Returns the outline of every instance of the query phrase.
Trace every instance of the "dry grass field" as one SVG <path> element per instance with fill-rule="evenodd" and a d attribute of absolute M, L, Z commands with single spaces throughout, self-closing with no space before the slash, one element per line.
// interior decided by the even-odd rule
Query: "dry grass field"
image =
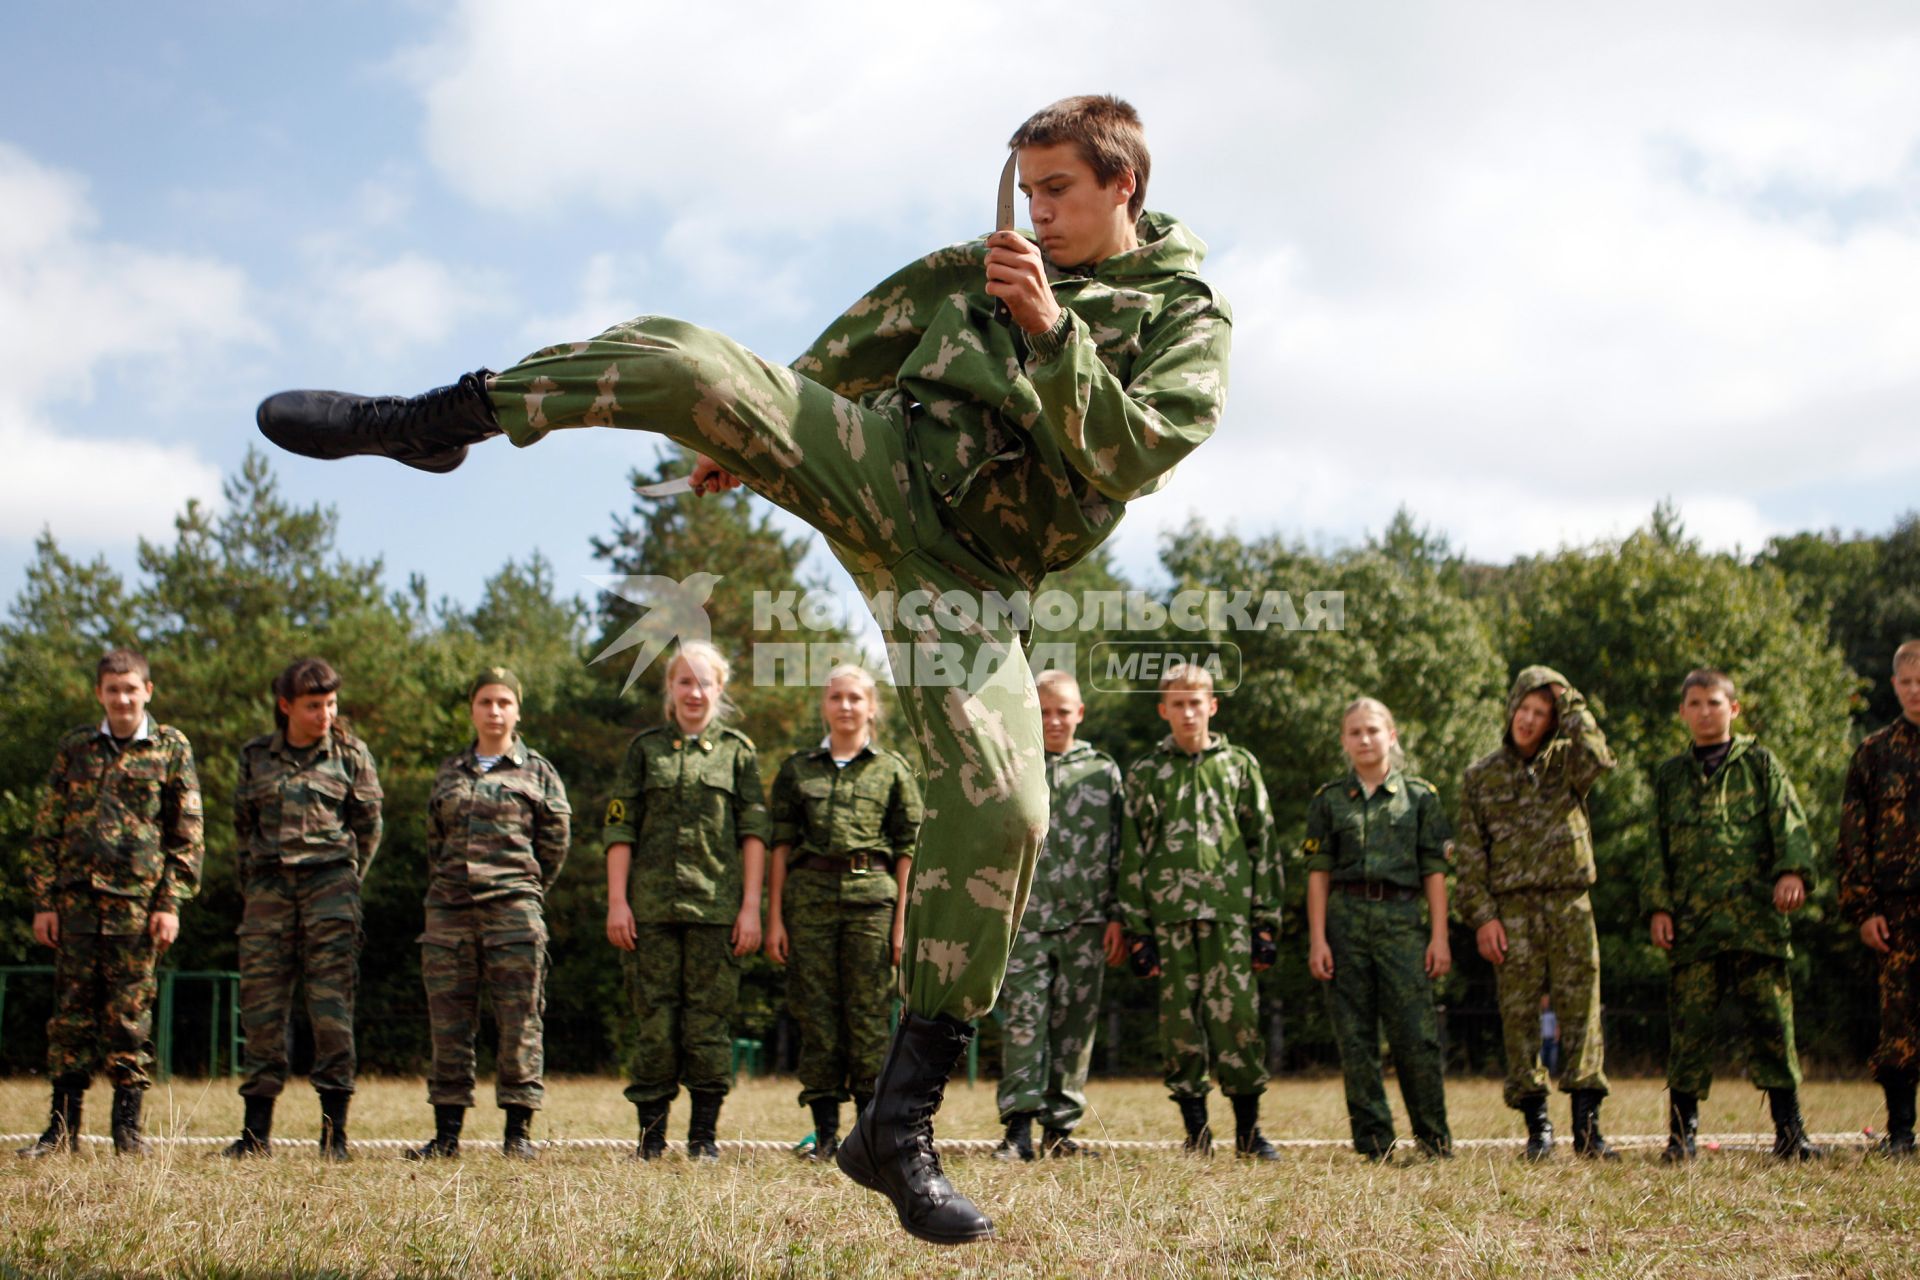
<path fill-rule="evenodd" d="M 1787 1168 L 1731 1145 L 1680 1171 L 1662 1168 L 1647 1147 L 1606 1168 L 1573 1160 L 1564 1147 L 1549 1165 L 1523 1168 L 1505 1146 L 1466 1146 L 1455 1160 L 1369 1166 L 1338 1145 L 1292 1146 L 1282 1163 L 1258 1168 L 1223 1154 L 1202 1162 L 1159 1148 L 1118 1149 L 1103 1159 L 1009 1167 L 976 1155 L 949 1157 L 949 1172 L 997 1218 L 997 1241 L 953 1250 L 920 1244 L 899 1233 L 885 1204 L 833 1173 L 778 1151 L 730 1151 L 718 1167 L 630 1163 L 622 1148 L 551 1148 L 532 1166 L 498 1157 L 499 1112 L 476 1108 L 465 1159 L 425 1166 L 402 1160 L 394 1147 L 366 1146 L 343 1168 L 313 1156 L 318 1110 L 303 1082 L 281 1104 L 273 1159 L 237 1167 L 213 1158 L 211 1145 L 167 1144 L 145 1160 L 116 1159 L 98 1142 L 76 1157 L 0 1161 L 0 1275 L 381 1276 L 901 1277 L 1414 1276 L 1894 1276 L 1920 1273 L 1920 1167 L 1866 1159 L 1861 1127 L 1880 1121 L 1879 1092 L 1866 1084 L 1810 1084 L 1805 1095 L 1811 1129 L 1852 1136 L 1820 1164 Z M 633 1116 L 612 1080 L 565 1079 L 553 1083 L 537 1138 L 632 1138 Z M 1155 1083 L 1097 1082 L 1085 1136 L 1121 1142 L 1174 1138 L 1178 1116 Z M 176 1081 L 150 1095 L 150 1131 L 180 1138 L 231 1136 L 241 1116 L 230 1082 Z M 1268 1094 L 1266 1131 L 1279 1139 L 1343 1139 L 1345 1126 L 1337 1080 L 1279 1082 Z M 725 1139 L 798 1139 L 809 1127 L 790 1081 L 756 1081 L 735 1092 L 721 1120 Z M 431 1118 L 418 1080 L 365 1082 L 352 1117 L 354 1140 L 425 1138 Z M 1518 1128 L 1491 1081 L 1464 1081 L 1449 1089 L 1456 1138 L 1511 1138 Z M 1702 1111 L 1705 1131 L 1748 1134 L 1767 1128 L 1764 1098 L 1739 1081 L 1725 1083 Z M 1605 1118 L 1615 1134 L 1651 1134 L 1662 1128 L 1663 1095 L 1655 1081 L 1619 1083 Z M 991 1082 L 952 1088 L 939 1132 L 954 1139 L 997 1137 Z M 46 1096 L 37 1081 L 0 1082 L 0 1132 L 39 1132 Z M 88 1097 L 88 1132 L 104 1133 L 108 1092 L 99 1084 Z M 1229 1109 L 1215 1097 L 1215 1130 L 1230 1131 Z M 684 1135 L 685 1099 L 673 1113 L 673 1137 Z"/>

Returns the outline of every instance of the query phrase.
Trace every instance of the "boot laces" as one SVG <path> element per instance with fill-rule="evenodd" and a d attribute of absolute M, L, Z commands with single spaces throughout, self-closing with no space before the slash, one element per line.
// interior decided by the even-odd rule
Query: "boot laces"
<path fill-rule="evenodd" d="M 415 396 L 388 396 L 370 397 L 352 406 L 349 412 L 349 422 L 355 429 L 370 432 L 382 445 L 409 440 L 419 430 L 437 427 L 446 416 L 459 410 L 461 402 L 480 391 L 474 374 L 465 374 L 455 383 L 433 389 Z"/>

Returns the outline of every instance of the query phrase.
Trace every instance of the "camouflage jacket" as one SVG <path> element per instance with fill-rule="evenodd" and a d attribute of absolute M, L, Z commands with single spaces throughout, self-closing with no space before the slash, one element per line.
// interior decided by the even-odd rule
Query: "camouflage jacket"
<path fill-rule="evenodd" d="M 1464 776 L 1455 850 L 1457 872 L 1456 915 L 1476 930 L 1498 916 L 1497 898 L 1506 893 L 1583 890 L 1594 882 L 1595 868 L 1586 796 L 1596 781 L 1615 766 L 1615 759 L 1585 699 L 1557 672 L 1541 665 L 1522 670 L 1509 696 L 1502 746 L 1468 767 Z M 1563 687 L 1556 699 L 1557 729 L 1530 761 L 1511 742 L 1512 716 L 1528 693 L 1554 683 Z"/>
<path fill-rule="evenodd" d="M 1662 762 L 1653 773 L 1657 841 L 1643 864 L 1641 891 L 1643 915 L 1665 912 L 1674 917 L 1673 963 L 1689 963 L 1725 951 L 1743 951 L 1783 957 L 1791 956 L 1789 918 L 1773 907 L 1774 882 L 1783 874 L 1796 873 L 1814 888 L 1813 844 L 1804 812 L 1779 760 L 1749 736 L 1739 736 L 1710 779 L 1691 749 Z"/>
<path fill-rule="evenodd" d="M 1452 850 L 1451 830 L 1436 789 L 1424 779 L 1407 776 L 1396 767 L 1369 796 L 1355 773 L 1321 786 L 1310 801 L 1302 850 L 1308 872 L 1328 872 L 1334 882 L 1379 882 L 1417 891 L 1427 875 L 1449 873 Z"/>
<path fill-rule="evenodd" d="M 995 299 L 985 293 L 985 241 L 976 240 L 938 250 L 884 280 L 837 319 L 793 365 L 796 372 L 911 425 L 910 448 L 931 489 L 957 512 L 960 526 L 1028 585 L 1082 557 L 1110 533 L 1128 500 L 1163 487 L 1176 463 L 1213 433 L 1224 405 L 1232 320 L 1226 303 L 1197 274 L 1206 246 L 1175 218 L 1148 211 L 1138 220 L 1139 247 L 1083 269 L 1049 271 L 1054 297 L 1069 315 L 1064 341 L 1045 334 L 1031 337 L 994 318 Z"/>
<path fill-rule="evenodd" d="M 1278 924 L 1284 876 L 1272 851 L 1272 818 L 1258 759 L 1217 732 L 1203 752 L 1190 756 L 1168 735 L 1150 755 L 1134 763 L 1126 773 L 1123 844 L 1117 897 L 1122 922 L 1129 933 L 1145 933 L 1156 923 L 1242 918 Z"/>
<path fill-rule="evenodd" d="M 26 877 L 35 912 L 59 912 L 63 931 L 134 935 L 146 931 L 150 911 L 176 913 L 198 890 L 204 849 L 202 800 L 190 743 L 183 732 L 148 719 L 124 748 L 117 747 L 104 725 L 83 727 L 64 736 L 57 748 L 27 850 Z"/>
<path fill-rule="evenodd" d="M 1847 919 L 1857 925 L 1887 910 L 1886 897 L 1920 895 L 1920 726 L 1903 717 L 1866 738 L 1854 753 L 1844 788 L 1837 858 L 1841 909 Z"/>
<path fill-rule="evenodd" d="M 839 900 L 850 903 L 893 903 L 898 897 L 897 881 L 887 862 L 913 858 L 924 813 L 920 790 L 911 767 L 902 756 L 871 742 L 843 766 L 835 764 L 827 744 L 789 756 L 775 778 L 770 803 L 771 845 L 788 847 L 788 862 L 808 855 L 849 861 L 856 852 L 882 855 L 868 873 L 844 877 Z"/>
<path fill-rule="evenodd" d="M 1074 926 L 1117 920 L 1116 886 L 1123 835 L 1123 785 L 1119 768 L 1109 755 L 1088 743 L 1076 740 L 1064 752 L 1045 755 L 1050 795 L 1050 825 L 1038 860 L 1020 929 L 1051 933 Z"/>
<path fill-rule="evenodd" d="M 538 905 L 559 874 L 570 848 L 571 810 L 563 783 L 551 762 L 516 738 L 506 754 L 489 770 L 481 773 L 474 744 L 441 762 L 428 803 L 428 906 L 455 906 L 523 899 Z"/>
<path fill-rule="evenodd" d="M 770 832 L 755 748 L 746 734 L 715 724 L 697 739 L 689 738 L 672 723 L 644 730 L 632 740 L 620 769 L 603 828 L 604 845 L 624 843 L 632 847 L 627 896 L 637 924 L 690 923 L 731 924 L 739 912 L 743 890 L 741 843 L 750 836 L 766 840 Z"/>
<path fill-rule="evenodd" d="M 252 739 L 240 748 L 234 804 L 235 829 L 242 856 L 238 859 L 243 888 L 251 865 L 282 864 L 296 868 L 351 862 L 364 879 L 381 840 L 383 793 L 373 758 L 363 741 L 350 734 L 330 733 L 312 748 L 294 749 L 278 731 Z"/>

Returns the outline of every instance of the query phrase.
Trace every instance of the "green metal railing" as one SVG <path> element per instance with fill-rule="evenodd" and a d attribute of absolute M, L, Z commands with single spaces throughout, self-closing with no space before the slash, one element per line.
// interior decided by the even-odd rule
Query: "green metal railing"
<path fill-rule="evenodd" d="M 238 1005 L 239 975 L 237 971 L 160 969 L 156 974 L 157 997 L 154 1015 L 156 1072 L 162 1080 L 173 1075 L 175 991 L 180 982 L 205 982 L 209 985 L 210 1005 L 208 1020 L 208 1076 L 220 1074 L 223 1040 L 225 1044 L 225 1075 L 238 1076 L 242 1042 Z M 4 1014 L 9 982 L 14 976 L 53 976 L 54 967 L 45 965 L 0 966 L 0 1035 L 4 1035 Z"/>

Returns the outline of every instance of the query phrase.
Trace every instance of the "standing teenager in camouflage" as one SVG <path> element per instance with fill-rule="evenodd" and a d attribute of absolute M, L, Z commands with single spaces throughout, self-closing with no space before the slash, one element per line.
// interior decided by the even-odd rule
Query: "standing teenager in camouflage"
<path fill-rule="evenodd" d="M 308 658 L 291 663 L 273 682 L 277 730 L 242 746 L 234 798 L 237 864 L 245 907 L 238 933 L 241 1021 L 245 1037 L 244 1121 L 240 1137 L 223 1151 L 229 1158 L 269 1154 L 273 1110 L 289 1071 L 289 1027 L 295 983 L 302 985 L 316 1053 L 310 1077 L 322 1109 L 320 1152 L 325 1159 L 349 1159 L 346 1122 L 356 1072 L 353 1021 L 362 933 L 361 885 L 380 844 L 383 794 L 371 752 L 338 720 L 339 675 L 324 659 Z"/>
<path fill-rule="evenodd" d="M 49 1128 L 18 1154 L 29 1158 L 78 1149 L 83 1097 L 96 1070 L 106 1071 L 114 1087 L 110 1129 L 117 1154 L 142 1153 L 141 1116 L 152 1058 L 151 1028 L 157 958 L 177 939 L 180 907 L 198 890 L 203 852 L 202 801 L 190 744 L 180 730 L 154 723 L 146 711 L 153 691 L 147 663 L 138 653 L 114 649 L 97 662 L 95 696 L 105 714 L 102 722 L 66 734 L 57 747 L 24 861 L 36 942 L 55 950 L 54 1013 L 48 1024 L 48 1071 L 53 1093 Z"/>
<path fill-rule="evenodd" d="M 498 666 L 485 669 L 468 684 L 468 707 L 476 738 L 465 749 L 441 762 L 428 803 L 428 883 L 421 962 L 433 1040 L 428 1096 L 435 1113 L 435 1136 L 406 1155 L 415 1159 L 457 1157 L 465 1112 L 474 1105 L 475 1049 L 482 986 L 488 991 L 497 1024 L 496 1101 L 505 1114 L 504 1153 L 517 1159 L 536 1156 L 529 1134 L 532 1115 L 542 1104 L 544 990 L 548 961 L 544 902 L 570 850 L 571 812 L 564 785 L 553 765 L 518 736 L 522 687 L 514 671 Z"/>
<path fill-rule="evenodd" d="M 372 398 L 332 392 L 282 392 L 259 406 L 259 428 L 282 448 L 320 458 L 379 453 L 431 472 L 458 467 L 469 445 L 502 433 L 524 447 L 563 427 L 652 429 L 701 453 L 694 475 L 703 492 L 740 482 L 816 527 L 868 596 L 1015 594 L 1086 555 L 1110 534 L 1129 500 L 1164 487 L 1175 465 L 1214 432 L 1225 400 L 1231 324 L 1227 307 L 1197 274 L 1205 246 L 1176 218 L 1143 210 L 1151 162 L 1137 115 L 1117 98 L 1068 98 L 1032 116 L 1012 137 L 1036 239 L 1008 230 L 932 253 L 898 272 L 848 309 L 790 368 L 768 363 L 719 334 L 667 318 L 643 317 L 588 340 L 546 348 L 499 375 L 482 370 L 425 396 Z M 838 1162 L 853 1179 L 890 1197 L 905 1229 L 927 1240 L 957 1243 L 989 1237 L 992 1223 L 946 1181 L 932 1143 L 932 1117 L 978 1018 L 992 1009 L 1048 816 L 1037 702 L 1016 621 L 1002 616 L 940 627 L 919 611 L 897 610 L 884 622 L 905 711 L 922 753 L 928 814 L 910 895 L 905 955 L 907 1008 L 869 1110 L 843 1144 Z"/>
<path fill-rule="evenodd" d="M 1130 766 L 1125 776 L 1124 833 L 1117 898 L 1135 973 L 1159 979 L 1159 1032 L 1166 1084 L 1182 1115 L 1189 1152 L 1212 1152 L 1206 1105 L 1210 1069 L 1234 1107 L 1236 1155 L 1271 1161 L 1279 1156 L 1258 1128 L 1259 1099 L 1268 1079 L 1265 1038 L 1260 1027 L 1256 975 L 1275 963 L 1284 876 L 1272 850 L 1272 818 L 1258 759 L 1208 727 L 1219 708 L 1210 673 L 1197 665 L 1176 665 L 1161 679 L 1159 713 L 1172 730 L 1153 752 Z"/>
<path fill-rule="evenodd" d="M 794 753 L 782 764 L 772 791 L 767 953 L 775 964 L 788 965 L 788 1003 L 801 1032 L 799 1102 L 813 1113 L 814 1142 L 805 1157 L 824 1162 L 838 1152 L 839 1106 L 851 1098 L 857 1115 L 870 1099 L 886 1048 L 905 923 L 906 889 L 923 812 L 918 785 L 906 760 L 872 741 L 879 708 L 877 682 L 867 669 L 846 663 L 830 671 L 821 703 L 829 735 L 816 749 Z"/>
<path fill-rule="evenodd" d="M 1116 896 L 1123 807 L 1121 774 L 1112 757 L 1074 736 L 1086 713 L 1079 687 L 1070 671 L 1048 670 L 1037 681 L 1050 796 L 1050 823 L 1031 891 L 1009 959 L 1003 993 L 1003 1064 L 997 1104 L 1006 1135 L 994 1154 L 999 1159 L 1035 1160 L 1030 1130 L 1036 1116 L 1044 1127 L 1041 1154 L 1052 1156 L 1094 1155 L 1071 1140 L 1085 1110 L 1085 1084 L 1091 1063 L 1106 965 L 1125 959 Z"/>
<path fill-rule="evenodd" d="M 1840 908 L 1866 945 L 1879 956 L 1880 1035 L 1870 1066 L 1885 1095 L 1888 1115 L 1885 1138 L 1877 1149 L 1884 1155 L 1909 1159 L 1915 1152 L 1916 1083 L 1920 1081 L 1920 640 L 1909 640 L 1895 651 L 1892 678 L 1903 715 L 1891 724 L 1867 737 L 1855 752 L 1845 784 L 1838 849 Z"/>
<path fill-rule="evenodd" d="M 1349 705 L 1342 719 L 1341 744 L 1352 766 L 1347 776 L 1320 787 L 1309 804 L 1303 852 L 1308 872 L 1309 970 L 1323 984 L 1341 1058 L 1350 1126 L 1356 1151 L 1375 1162 L 1388 1157 L 1396 1140 L 1383 1085 L 1379 1049 L 1383 1027 L 1415 1139 L 1422 1153 L 1443 1158 L 1452 1154 L 1443 1083 L 1444 1064 L 1431 986 L 1451 969 L 1446 880 L 1450 867 L 1451 831 L 1434 786 L 1405 772 L 1395 722 L 1384 704 L 1364 696 Z"/>
<path fill-rule="evenodd" d="M 754 745 L 747 736 L 720 723 L 730 669 L 724 657 L 708 643 L 681 645 L 666 668 L 666 722 L 634 737 L 621 767 L 603 825 L 609 901 L 606 936 L 620 950 L 638 1035 L 625 1096 L 637 1107 L 640 1135 L 636 1156 L 651 1161 L 664 1153 L 667 1113 L 683 1082 L 692 1098 L 686 1150 L 694 1161 L 717 1162 L 716 1122 L 731 1081 L 732 1019 L 737 1008 L 741 958 L 760 948 L 761 894 L 768 821 Z"/>
<path fill-rule="evenodd" d="M 1813 879 L 1813 845 L 1803 810 L 1779 760 L 1751 737 L 1731 732 L 1740 708 L 1732 679 L 1718 669 L 1702 668 L 1688 674 L 1681 687 L 1680 715 L 1692 739 L 1691 749 L 1661 763 L 1653 774 L 1657 841 L 1643 868 L 1641 895 L 1653 945 L 1670 953 L 1669 1050 L 1670 1138 L 1662 1160 L 1672 1164 L 1695 1158 L 1699 1103 L 1709 1092 L 1716 1047 L 1714 1016 L 1719 1005 L 1730 998 L 1741 1012 L 1747 1039 L 1747 1077 L 1767 1093 L 1776 1126 L 1776 1157 L 1808 1160 L 1822 1153 L 1808 1143 L 1796 1096 L 1801 1074 L 1794 1043 L 1792 987 L 1786 964 L 1792 954 L 1788 914 L 1803 907 Z"/>
<path fill-rule="evenodd" d="M 1575 1153 L 1598 1158 L 1615 1158 L 1599 1129 L 1599 1109 L 1609 1087 L 1604 1072 L 1598 945 L 1588 890 L 1596 875 L 1586 796 L 1595 782 L 1616 764 L 1595 718 L 1565 677 L 1547 666 L 1531 666 L 1519 673 L 1508 698 L 1503 745 L 1465 771 L 1456 845 L 1457 907 L 1461 919 L 1476 931 L 1477 949 L 1495 968 L 1507 1063 L 1504 1100 L 1525 1115 L 1528 1132 L 1526 1159 L 1547 1159 L 1554 1141 L 1547 1105 L 1549 1078 L 1540 1060 L 1540 997 L 1548 994 L 1561 1025 L 1564 1065 L 1559 1087 L 1572 1096 Z"/>

